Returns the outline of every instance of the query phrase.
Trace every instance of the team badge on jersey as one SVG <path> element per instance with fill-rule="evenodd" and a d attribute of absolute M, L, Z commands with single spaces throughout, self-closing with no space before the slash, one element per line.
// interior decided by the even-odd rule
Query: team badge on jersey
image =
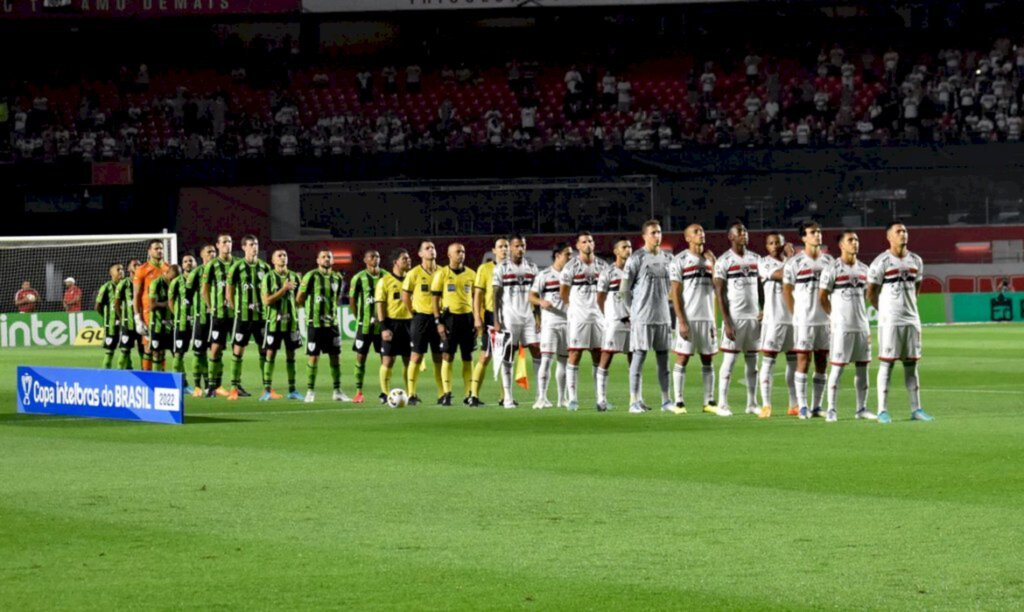
<path fill-rule="evenodd" d="M 273 343 L 274 339 L 274 337 L 272 334 L 268 334 L 266 340 L 267 343 Z"/>
<path fill-rule="evenodd" d="M 184 340 L 179 339 L 175 341 L 175 343 L 176 347 L 180 349 L 184 347 Z"/>
<path fill-rule="evenodd" d="M 211 335 L 213 340 L 217 340 L 219 337 L 219 331 L 214 330 Z"/>
<path fill-rule="evenodd" d="M 314 342 L 308 342 L 307 345 L 307 350 L 311 352 L 315 350 L 316 348 L 316 343 Z"/>
<path fill-rule="evenodd" d="M 235 339 L 237 342 L 241 342 L 244 338 L 244 334 L 240 333 L 236 333 L 235 335 Z"/>

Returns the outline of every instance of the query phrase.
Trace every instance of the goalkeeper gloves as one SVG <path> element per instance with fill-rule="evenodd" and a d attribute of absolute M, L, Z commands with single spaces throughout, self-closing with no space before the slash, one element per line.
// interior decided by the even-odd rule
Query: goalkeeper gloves
<path fill-rule="evenodd" d="M 135 324 L 135 331 L 141 336 L 147 336 L 147 329 L 145 324 L 140 314 L 135 314 L 134 318 Z"/>

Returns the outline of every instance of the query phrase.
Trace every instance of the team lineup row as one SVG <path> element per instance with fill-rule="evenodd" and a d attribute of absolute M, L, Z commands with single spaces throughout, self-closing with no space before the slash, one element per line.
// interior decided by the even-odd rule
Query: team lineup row
<path fill-rule="evenodd" d="M 365 268 L 353 277 L 348 297 L 358 325 L 354 344 L 356 395 L 351 401 L 362 403 L 366 358 L 371 349 L 381 353 L 380 401 L 387 401 L 392 372 L 401 357 L 408 403 L 418 404 L 417 381 L 429 348 L 441 405 L 452 405 L 454 357 L 461 356 L 465 405 L 481 406 L 480 391 L 492 355 L 501 379 L 501 406 L 515 408 L 513 357 L 520 346 L 532 353 L 535 409 L 552 407 L 547 393 L 554 361 L 558 406 L 578 410 L 578 373 L 583 352 L 592 353 L 598 411 L 608 410 L 608 371 L 615 354 L 624 353 L 629 363 L 630 413 L 643 413 L 642 370 L 647 352 L 655 352 L 662 411 L 683 414 L 686 365 L 693 355 L 700 357 L 704 412 L 729 417 L 728 392 L 736 359 L 744 355 L 748 413 L 770 418 L 774 361 L 785 355 L 790 415 L 836 421 L 838 391 L 844 368 L 855 365 L 856 417 L 889 422 L 888 389 L 894 361 L 903 361 L 913 420 L 932 420 L 921 407 L 916 365 L 922 351 L 916 297 L 922 276 L 922 259 L 907 250 L 908 231 L 897 222 L 885 229 L 890 247 L 868 266 L 858 260 L 860 238 L 851 230 L 838 236 L 838 259 L 823 252 L 821 228 L 811 221 L 800 226 L 801 252 L 796 254 L 780 232 L 767 236 L 763 258 L 749 250 L 747 229 L 739 221 L 728 228 L 729 249 L 718 257 L 705 247 L 704 229 L 695 223 L 684 230 L 688 249 L 674 256 L 661 249 L 661 225 L 653 219 L 642 226 L 643 248 L 634 251 L 629 238 L 616 239 L 612 265 L 595 256 L 593 235 L 579 231 L 574 245 L 559 243 L 552 251 L 553 265 L 542 270 L 525 258 L 526 240 L 521 234 L 495 239 L 492 259 L 474 270 L 466 266 L 464 245 L 452 242 L 447 251 L 447 265 L 439 265 L 435 245 L 424 239 L 418 249 L 419 264 L 413 267 L 409 252 L 398 248 L 389 254 L 390 271 L 381 270 L 378 251 L 365 253 Z M 350 401 L 340 387 L 341 339 L 337 309 L 343 284 L 328 250 L 318 252 L 316 268 L 301 276 L 288 268 L 288 252 L 274 250 L 269 264 L 260 259 L 258 238 L 248 235 L 241 238 L 243 257 L 232 256 L 233 237 L 223 234 L 200 250 L 201 265 L 189 254 L 177 266 L 164 263 L 162 242 L 150 243 L 147 262 L 130 261 L 126 279 L 121 264 L 114 264 L 96 300 L 107 330 L 105 367 L 112 367 L 115 350 L 120 349 L 119 367 L 131 367 L 131 351 L 138 348 L 144 369 L 163 369 L 166 350 L 173 354 L 173 370 L 184 373 L 184 354 L 194 352 L 194 396 L 248 397 L 240 382 L 245 348 L 255 339 L 263 381 L 263 400 L 281 398 L 272 387 L 275 358 L 284 345 L 290 398 L 301 399 L 295 381 L 295 352 L 302 346 L 301 319 L 308 357 L 305 401 L 313 401 L 319 354 L 328 354 L 335 400 Z M 878 309 L 879 360 L 877 414 L 867 410 L 867 367 L 872 355 L 866 301 Z M 223 352 L 230 343 L 232 362 L 230 390 L 223 387 Z M 668 351 L 675 352 L 674 397 L 669 394 Z M 712 356 L 723 351 L 716 402 Z M 806 389 L 812 363 L 815 369 L 810 397 Z M 476 363 L 472 355 L 479 337 L 482 351 Z"/>

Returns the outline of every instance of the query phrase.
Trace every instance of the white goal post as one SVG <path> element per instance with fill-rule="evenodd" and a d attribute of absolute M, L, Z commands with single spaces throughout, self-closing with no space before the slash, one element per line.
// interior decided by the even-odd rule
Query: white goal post
<path fill-rule="evenodd" d="M 40 300 L 34 311 L 41 312 L 63 310 L 64 280 L 71 277 L 82 291 L 82 310 L 92 310 L 98 288 L 109 279 L 109 267 L 116 262 L 126 265 L 132 259 L 146 260 L 148 245 L 153 240 L 163 240 L 166 262 L 178 263 L 178 247 L 177 234 L 166 232 L 161 233 L 143 234 L 115 234 L 48 236 L 0 236 L 0 269 L 6 271 L 0 279 L 0 298 L 3 302 L 0 312 L 17 312 L 13 298 L 26 280 L 38 294 Z"/>

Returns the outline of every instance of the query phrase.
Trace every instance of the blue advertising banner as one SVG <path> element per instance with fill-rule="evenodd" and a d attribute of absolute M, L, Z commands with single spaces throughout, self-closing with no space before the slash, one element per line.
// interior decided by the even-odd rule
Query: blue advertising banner
<path fill-rule="evenodd" d="M 173 424 L 183 424 L 184 404 L 181 389 L 181 375 L 177 373 L 71 368 L 19 366 L 17 370 L 17 387 L 18 413 L 89 417 Z"/>

